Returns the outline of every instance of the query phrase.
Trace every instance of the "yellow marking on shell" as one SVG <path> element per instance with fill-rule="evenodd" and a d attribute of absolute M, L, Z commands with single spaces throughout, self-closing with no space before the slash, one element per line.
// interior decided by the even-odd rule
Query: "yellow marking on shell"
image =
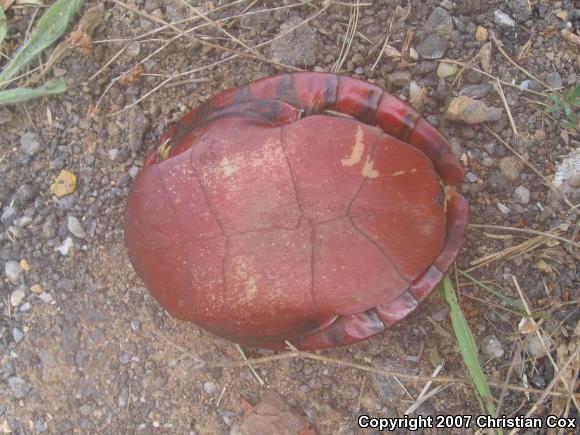
<path fill-rule="evenodd" d="M 157 151 L 161 158 L 164 160 L 168 158 L 172 148 L 172 139 L 168 138 L 158 147 Z"/>
<path fill-rule="evenodd" d="M 362 129 L 359 125 L 355 137 L 355 141 L 350 157 L 347 159 L 342 159 L 341 162 L 343 166 L 347 166 L 349 167 L 353 166 L 361 161 L 365 146 L 364 141 L 364 134 Z"/>
<path fill-rule="evenodd" d="M 394 177 L 400 176 L 405 174 L 407 172 L 405 171 L 397 171 L 391 174 Z"/>
<path fill-rule="evenodd" d="M 367 178 L 377 178 L 380 174 L 379 170 L 373 169 L 373 162 L 370 157 L 370 154 L 366 159 L 365 163 L 362 170 L 362 175 Z"/>
<path fill-rule="evenodd" d="M 255 275 L 244 259 L 237 259 L 235 267 L 235 276 L 239 281 L 240 285 L 245 288 L 244 300 L 248 302 L 252 301 L 256 296 L 258 292 L 257 280 Z"/>

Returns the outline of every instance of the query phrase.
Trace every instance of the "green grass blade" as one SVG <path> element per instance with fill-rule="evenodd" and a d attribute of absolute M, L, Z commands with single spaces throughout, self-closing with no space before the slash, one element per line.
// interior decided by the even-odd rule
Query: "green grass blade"
<path fill-rule="evenodd" d="M 4 83 L 12 78 L 18 71 L 46 48 L 50 46 L 64 34 L 72 18 L 80 6 L 83 0 L 57 0 L 44 14 L 40 19 L 37 26 L 28 39 L 13 56 L 12 60 L 0 74 L 0 87 Z"/>
<path fill-rule="evenodd" d="M 463 276 L 473 283 L 495 296 L 519 312 L 519 314 L 524 315 L 526 314 L 525 308 L 520 300 L 513 299 L 508 297 L 489 286 L 485 284 L 478 280 L 470 274 L 461 270 L 457 269 L 459 274 Z"/>
<path fill-rule="evenodd" d="M 477 346 L 468 324 L 460 308 L 454 288 L 448 276 L 446 275 L 439 287 L 439 293 L 444 302 L 448 305 L 453 328 L 462 357 L 471 378 L 476 388 L 480 402 L 484 411 L 493 416 L 495 412 L 495 408 L 487 380 L 483 371 L 479 363 Z"/>
<path fill-rule="evenodd" d="M 27 101 L 42 96 L 61 93 L 66 91 L 67 87 L 64 79 L 58 79 L 60 80 L 48 81 L 38 88 L 18 88 L 0 91 L 0 105 L 10 104 Z"/>
<path fill-rule="evenodd" d="M 3 7 L 0 4 L 0 50 L 3 41 L 7 33 L 7 22 Z"/>

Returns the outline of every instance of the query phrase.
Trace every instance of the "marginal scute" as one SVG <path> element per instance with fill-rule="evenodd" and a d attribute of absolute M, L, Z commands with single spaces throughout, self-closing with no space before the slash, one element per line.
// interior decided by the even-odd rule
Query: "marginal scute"
<path fill-rule="evenodd" d="M 217 334 L 239 342 L 274 349 L 284 349 L 286 340 L 302 349 L 318 349 L 350 344 L 373 336 L 407 316 L 432 292 L 456 257 L 462 245 L 469 209 L 467 202 L 453 187 L 463 180 L 463 167 L 450 151 L 449 142 L 404 102 L 373 84 L 329 73 L 295 73 L 263 79 L 221 93 L 186 115 L 161 137 L 162 153 L 150 153 L 127 198 L 125 237 L 131 262 L 157 301 L 177 318 L 191 321 Z"/>

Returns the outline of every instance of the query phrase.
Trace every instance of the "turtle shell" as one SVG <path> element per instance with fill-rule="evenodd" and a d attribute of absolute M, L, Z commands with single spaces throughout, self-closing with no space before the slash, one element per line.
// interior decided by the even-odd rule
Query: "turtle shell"
<path fill-rule="evenodd" d="M 455 258 L 461 246 L 468 213 L 467 201 L 453 189 L 463 178 L 463 170 L 443 136 L 403 102 L 370 83 L 333 74 L 298 73 L 268 78 L 223 92 L 185 116 L 163 135 L 160 148 L 151 153 L 133 184 L 126 203 L 125 236 L 131 263 L 157 301 L 173 316 L 193 322 L 214 333 L 241 343 L 279 349 L 288 341 L 300 349 L 314 349 L 349 344 L 376 334 L 408 315 L 433 290 Z"/>

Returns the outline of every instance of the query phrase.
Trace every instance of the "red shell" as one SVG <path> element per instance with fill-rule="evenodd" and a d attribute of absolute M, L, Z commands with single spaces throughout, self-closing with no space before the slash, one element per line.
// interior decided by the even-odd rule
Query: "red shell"
<path fill-rule="evenodd" d="M 165 133 L 161 142 L 171 149 L 166 160 L 153 152 L 133 184 L 127 202 L 125 237 L 132 264 L 158 302 L 177 318 L 193 322 L 223 337 L 263 347 L 282 348 L 286 339 L 299 348 L 311 349 L 350 344 L 378 333 L 405 317 L 433 290 L 461 248 L 468 212 L 467 201 L 452 188 L 463 179 L 463 170 L 443 136 L 403 102 L 374 85 L 356 79 L 323 73 L 296 73 L 259 80 L 220 94 L 186 115 Z"/>

